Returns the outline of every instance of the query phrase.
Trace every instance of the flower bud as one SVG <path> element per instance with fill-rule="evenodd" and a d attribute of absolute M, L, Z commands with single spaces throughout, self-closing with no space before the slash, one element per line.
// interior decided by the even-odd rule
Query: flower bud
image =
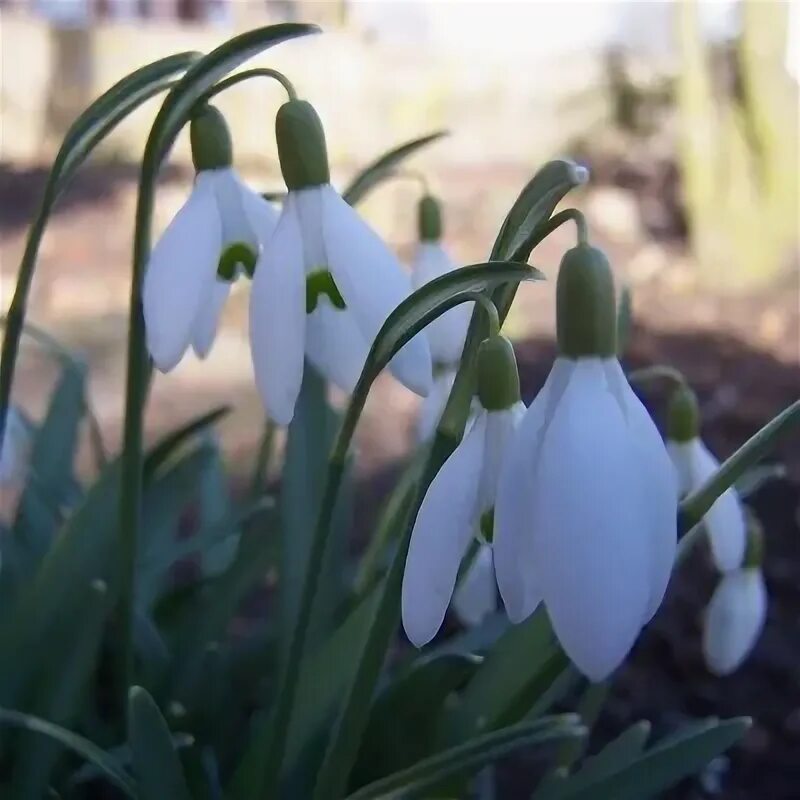
<path fill-rule="evenodd" d="M 477 360 L 477 388 L 479 400 L 483 408 L 489 411 L 507 410 L 520 401 L 520 390 L 518 368 L 512 344 L 505 336 L 495 335 L 483 341 L 478 349 Z"/>
<path fill-rule="evenodd" d="M 324 131 L 319 117 L 313 107 L 307 101 L 291 100 L 281 106 L 276 116 L 276 138 L 282 174 L 288 189 L 292 191 L 330 183 L 330 173 Z"/>
<path fill-rule="evenodd" d="M 612 272 L 606 257 L 601 251 L 586 244 L 579 244 L 564 255 L 560 266 L 557 283 L 557 340 L 560 354 L 571 359 L 598 356 L 602 358 L 614 357 L 616 350 L 616 305 Z"/>
<path fill-rule="evenodd" d="M 193 163 L 197 172 L 230 167 L 232 162 L 232 144 L 229 129 L 223 116 L 217 108 L 209 105 L 205 105 L 192 116 L 190 127 L 190 138 Z"/>
<path fill-rule="evenodd" d="M 441 239 L 442 233 L 442 221 L 440 205 L 436 199 L 430 195 L 425 195 L 421 199 L 418 205 L 418 229 L 420 241 L 427 242 L 437 242 Z"/>
<path fill-rule="evenodd" d="M 691 441 L 699 437 L 699 410 L 697 398 L 695 393 L 687 384 L 681 384 L 673 393 L 669 401 L 667 416 L 667 439 L 674 442 L 682 443 Z"/>

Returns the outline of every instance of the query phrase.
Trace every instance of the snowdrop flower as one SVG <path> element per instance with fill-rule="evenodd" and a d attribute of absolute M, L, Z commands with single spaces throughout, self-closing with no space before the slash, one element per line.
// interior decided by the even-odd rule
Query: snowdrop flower
<path fill-rule="evenodd" d="M 233 283 L 242 271 L 252 275 L 261 246 L 274 229 L 278 214 L 269 203 L 245 186 L 232 167 L 232 146 L 226 123 L 217 108 L 206 106 L 193 117 L 190 127 L 193 161 L 197 172 L 193 191 L 152 250 L 144 280 L 143 299 L 147 344 L 155 365 L 164 372 L 174 369 L 190 345 L 199 357 L 204 358 L 210 350 L 216 335 L 220 315 Z"/>
<path fill-rule="evenodd" d="M 291 100 L 279 109 L 276 119 L 276 134 L 281 168 L 288 191 L 275 231 L 258 260 L 250 302 L 250 338 L 255 377 L 267 412 L 279 425 L 291 422 L 303 375 L 304 355 L 327 378 L 346 391 L 353 390 L 372 342 L 391 311 L 410 294 L 410 279 L 384 243 L 331 186 L 324 132 L 314 108 L 305 101 Z M 389 369 L 408 387 L 423 396 L 429 391 L 432 378 L 431 356 L 425 337 L 416 336 L 394 357 Z"/>
<path fill-rule="evenodd" d="M 482 541 L 479 545 L 475 556 L 455 591 L 452 602 L 452 606 L 458 618 L 464 625 L 472 627 L 479 625 L 485 617 L 497 610 L 497 589 L 493 561 L 492 546 Z"/>
<path fill-rule="evenodd" d="M 564 256 L 557 281 L 557 333 L 559 354 L 542 390 L 528 409 L 504 458 L 496 492 L 494 554 L 498 585 L 510 620 L 520 622 L 543 600 L 560 643 L 577 667 L 592 680 L 602 680 L 624 660 L 640 631 L 658 609 L 666 589 L 675 555 L 677 532 L 677 492 L 670 462 L 658 431 L 628 383 L 615 356 L 616 320 L 613 281 L 609 265 L 601 252 L 582 243 Z"/>
<path fill-rule="evenodd" d="M 453 593 L 460 565 L 474 536 L 479 530 L 490 531 L 492 510 L 494 506 L 499 465 L 507 445 L 525 409 L 520 400 L 517 368 L 511 343 L 503 337 L 494 335 L 482 343 L 478 356 L 478 393 L 480 409 L 461 442 L 441 468 L 429 487 L 414 524 L 405 566 L 402 589 L 402 620 L 407 636 L 415 646 L 421 647 L 433 638 L 439 629 Z"/>
<path fill-rule="evenodd" d="M 683 385 L 674 392 L 670 401 L 667 446 L 677 477 L 679 494 L 684 495 L 697 489 L 719 469 L 719 462 L 708 450 L 699 437 L 699 414 L 696 396 L 688 386 Z M 731 486 L 719 497 L 705 516 L 703 521 L 709 540 L 713 559 L 718 569 L 723 572 L 739 568 L 744 557 L 747 537 L 745 516 L 743 506 L 735 488 Z"/>
<path fill-rule="evenodd" d="M 434 374 L 432 386 L 427 396 L 423 399 L 417 424 L 417 441 L 422 444 L 432 438 L 448 400 L 457 372 L 456 368 L 447 368 L 439 367 L 434 369 Z"/>
<path fill-rule="evenodd" d="M 761 543 L 760 532 L 751 529 L 747 556 L 743 567 L 730 571 L 723 575 L 713 595 L 705 615 L 703 638 L 703 650 L 706 663 L 710 671 L 721 676 L 734 672 L 743 662 L 757 642 L 765 621 L 767 608 L 767 593 L 761 569 Z"/>
<path fill-rule="evenodd" d="M 447 274 L 456 268 L 441 244 L 442 221 L 439 204 L 433 196 L 427 195 L 421 199 L 418 208 L 418 225 L 420 240 L 412 267 L 412 276 L 413 286 L 416 290 L 433 280 Z M 449 310 L 432 322 L 425 330 L 429 343 L 434 364 L 449 368 L 457 364 L 460 359 L 473 307 L 473 303 L 463 303 Z"/>
<path fill-rule="evenodd" d="M 27 470 L 28 457 L 32 444 L 32 426 L 21 411 L 11 405 L 6 414 L 5 427 L 2 442 L 0 446 L 0 486 L 12 486 L 22 481 Z"/>

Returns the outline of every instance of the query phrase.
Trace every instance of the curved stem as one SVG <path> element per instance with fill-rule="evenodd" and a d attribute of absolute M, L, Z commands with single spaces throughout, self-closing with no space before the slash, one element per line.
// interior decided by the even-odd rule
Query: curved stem
<path fill-rule="evenodd" d="M 555 214 L 540 226 L 536 227 L 531 233 L 513 252 L 510 260 L 516 261 L 521 260 L 526 261 L 534 248 L 544 239 L 565 223 L 571 221 L 575 223 L 577 230 L 577 236 L 579 244 L 586 244 L 588 240 L 588 229 L 584 215 L 578 209 L 568 208 Z"/>
<path fill-rule="evenodd" d="M 421 171 L 405 168 L 394 170 L 390 173 L 392 177 L 402 179 L 407 179 L 415 181 L 420 185 L 425 195 L 430 195 L 430 184 L 425 175 Z"/>
<path fill-rule="evenodd" d="M 479 292 L 464 293 L 469 294 L 484 313 L 489 329 L 489 336 L 492 337 L 499 335 L 501 325 L 497 308 L 491 299 L 484 294 Z"/>
<path fill-rule="evenodd" d="M 296 91 L 290 80 L 279 71 L 269 68 L 253 68 L 233 75 L 219 82 L 200 99 L 198 103 L 208 102 L 215 96 L 224 91 L 244 81 L 257 77 L 264 77 L 276 80 L 285 90 L 290 100 L 294 100 L 298 97 Z"/>

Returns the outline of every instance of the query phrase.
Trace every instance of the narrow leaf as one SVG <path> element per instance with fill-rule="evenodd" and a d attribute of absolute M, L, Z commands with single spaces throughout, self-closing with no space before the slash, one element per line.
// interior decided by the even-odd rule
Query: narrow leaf
<path fill-rule="evenodd" d="M 167 724 L 153 699 L 142 687 L 134 686 L 129 691 L 128 722 L 128 739 L 131 750 L 133 771 L 137 779 L 139 800 L 191 800 L 175 745 Z"/>
<path fill-rule="evenodd" d="M 134 800 L 138 800 L 135 784 L 125 772 L 119 762 L 108 753 L 87 739 L 46 720 L 27 714 L 0 708 L 0 723 L 39 733 L 63 745 L 87 761 L 95 765 L 97 769 L 129 797 Z"/>
<path fill-rule="evenodd" d="M 398 165 L 404 160 L 425 146 L 438 140 L 449 133 L 445 131 L 438 131 L 433 133 L 405 143 L 385 153 L 358 173 L 342 193 L 342 198 L 351 205 L 356 205 L 372 190 L 385 179 L 393 174 Z"/>

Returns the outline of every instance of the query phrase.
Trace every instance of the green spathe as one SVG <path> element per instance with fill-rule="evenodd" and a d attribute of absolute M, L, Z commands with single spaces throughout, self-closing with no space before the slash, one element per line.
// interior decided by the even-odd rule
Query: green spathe
<path fill-rule="evenodd" d="M 210 105 L 204 105 L 193 115 L 190 125 L 190 137 L 193 163 L 197 172 L 230 167 L 232 163 L 232 142 L 228 126 L 221 112 L 216 108 Z"/>
<path fill-rule="evenodd" d="M 603 252 L 587 244 L 580 244 L 564 254 L 559 271 L 557 283 L 557 336 L 559 353 L 569 358 L 594 357 L 608 358 L 616 355 L 616 307 L 613 278 L 610 266 Z"/>
<path fill-rule="evenodd" d="M 691 441 L 699 436 L 699 407 L 695 392 L 687 384 L 681 384 L 675 389 L 670 398 L 667 419 L 667 438 L 672 441 L 682 443 Z"/>
<path fill-rule="evenodd" d="M 483 341 L 479 347 L 477 359 L 477 387 L 479 400 L 484 409 L 491 411 L 507 410 L 520 401 L 520 392 L 518 368 L 512 344 L 505 336 L 495 335 Z"/>
<path fill-rule="evenodd" d="M 287 188 L 292 191 L 326 184 L 330 182 L 330 173 L 324 131 L 319 117 L 311 104 L 302 100 L 290 100 L 281 106 L 276 115 L 276 138 L 281 169 Z"/>
<path fill-rule="evenodd" d="M 420 200 L 418 206 L 418 230 L 420 240 L 424 242 L 437 242 L 441 239 L 442 233 L 442 218 L 440 204 L 432 195 L 425 195 Z"/>

